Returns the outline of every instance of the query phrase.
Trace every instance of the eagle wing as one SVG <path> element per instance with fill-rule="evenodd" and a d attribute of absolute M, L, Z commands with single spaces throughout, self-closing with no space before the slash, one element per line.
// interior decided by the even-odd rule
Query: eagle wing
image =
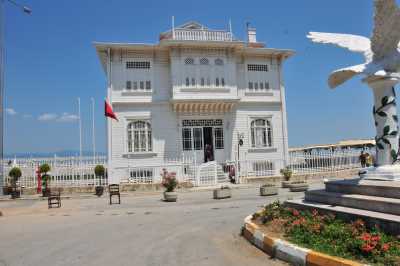
<path fill-rule="evenodd" d="M 400 38 L 400 11 L 397 5 L 395 0 L 375 0 L 375 11 L 374 22 L 375 24 L 372 37 L 371 38 L 371 48 L 373 53 L 373 57 L 374 61 L 378 61 L 382 59 L 386 56 L 390 56 L 394 52 L 397 50 L 399 44 Z"/>
<path fill-rule="evenodd" d="M 371 45 L 370 41 L 367 37 L 356 35 L 347 34 L 333 33 L 310 32 L 307 36 L 311 40 L 316 43 L 331 44 L 338 46 L 342 48 L 345 48 L 353 52 L 363 53 L 367 61 L 370 61 L 371 57 Z"/>
<path fill-rule="evenodd" d="M 345 68 L 339 69 L 333 72 L 329 77 L 328 83 L 331 89 L 332 87 L 332 89 L 342 84 L 356 75 L 363 73 L 366 68 L 366 64 L 359 64 L 361 65 L 357 65 Z"/>

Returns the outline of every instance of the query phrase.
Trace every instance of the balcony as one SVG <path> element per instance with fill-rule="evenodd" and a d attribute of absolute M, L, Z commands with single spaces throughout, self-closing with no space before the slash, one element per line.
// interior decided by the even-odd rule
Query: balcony
<path fill-rule="evenodd" d="M 233 36 L 231 32 L 230 32 L 219 30 L 197 29 L 175 29 L 172 33 L 172 40 L 195 41 L 233 41 Z"/>

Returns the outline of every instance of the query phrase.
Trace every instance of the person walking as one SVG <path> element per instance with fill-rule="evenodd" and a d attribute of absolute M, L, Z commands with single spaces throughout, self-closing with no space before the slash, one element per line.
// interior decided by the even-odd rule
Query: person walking
<path fill-rule="evenodd" d="M 367 159 L 366 154 L 365 155 L 364 151 L 361 151 L 359 158 L 360 163 L 362 168 L 366 167 L 366 163 Z"/>

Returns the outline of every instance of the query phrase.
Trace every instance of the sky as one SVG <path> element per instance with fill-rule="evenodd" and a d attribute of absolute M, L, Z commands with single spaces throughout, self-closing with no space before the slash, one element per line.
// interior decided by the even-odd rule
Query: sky
<path fill-rule="evenodd" d="M 93 41 L 157 43 L 160 32 L 168 30 L 171 25 L 171 16 L 175 16 L 175 25 L 194 20 L 214 29 L 226 29 L 230 18 L 235 38 L 246 40 L 245 26 L 247 21 L 257 28 L 257 40 L 266 43 L 266 47 L 294 49 L 297 54 L 285 62 L 284 73 L 288 118 L 289 146 L 337 142 L 343 139 L 374 138 L 372 114 L 372 91 L 357 78 L 334 90 L 328 89 L 327 78 L 332 70 L 364 62 L 362 56 L 336 47 L 311 43 L 306 37 L 308 31 L 348 33 L 370 37 L 372 30 L 373 0 L 338 0 L 332 1 L 310 0 L 304 1 L 282 0 L 244 1 L 220 0 L 185 1 L 87 0 L 18 0 L 29 7 L 34 11 L 30 16 L 6 1 L 5 6 L 5 44 L 6 48 L 5 71 L 6 106 L 5 153 L 30 152 L 53 152 L 79 149 L 79 135 L 77 117 L 77 97 L 81 99 L 84 150 L 92 150 L 91 127 L 91 97 L 95 100 L 96 145 L 98 151 L 106 151 L 105 120 L 103 113 L 103 101 L 106 91 L 106 80 L 93 46 Z"/>

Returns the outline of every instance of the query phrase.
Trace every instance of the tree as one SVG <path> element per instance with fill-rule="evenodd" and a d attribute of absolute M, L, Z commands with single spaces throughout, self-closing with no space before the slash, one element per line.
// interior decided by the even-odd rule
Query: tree
<path fill-rule="evenodd" d="M 39 172 L 45 175 L 42 175 L 42 179 L 44 187 L 45 187 L 45 192 L 44 194 L 48 193 L 48 188 L 50 180 L 50 176 L 47 174 L 51 169 L 51 167 L 46 163 L 44 164 L 42 164 L 39 168 Z"/>
<path fill-rule="evenodd" d="M 22 175 L 22 173 L 19 167 L 14 167 L 10 170 L 9 175 L 12 179 L 11 181 L 12 185 L 16 191 L 17 183 L 17 182 Z"/>

